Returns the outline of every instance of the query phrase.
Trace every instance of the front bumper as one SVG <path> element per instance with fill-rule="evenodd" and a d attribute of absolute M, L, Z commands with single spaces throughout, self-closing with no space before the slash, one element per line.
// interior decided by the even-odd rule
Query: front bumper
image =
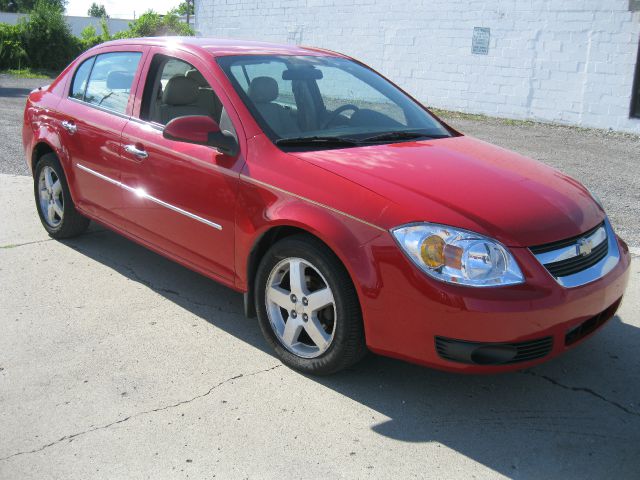
<path fill-rule="evenodd" d="M 525 284 L 504 287 L 488 288 L 465 287 L 447 284 L 429 278 L 412 265 L 395 245 L 390 237 L 383 235 L 369 245 L 369 253 L 375 266 L 377 281 L 369 289 L 367 285 L 359 287 L 368 347 L 374 352 L 445 370 L 474 373 L 492 373 L 522 369 L 553 358 L 580 342 L 612 317 L 619 304 L 628 282 L 630 258 L 626 244 L 616 236 L 620 257 L 618 263 L 602 278 L 579 287 L 567 288 L 560 285 L 526 248 L 511 248 L 526 278 Z M 511 345 L 500 349 L 508 360 L 514 344 L 524 344 L 525 348 L 542 350 L 543 355 L 530 357 L 521 356 L 519 360 L 491 364 L 492 350 L 487 348 L 474 356 L 468 348 L 468 359 L 485 358 L 482 362 L 465 361 L 447 356 L 437 344 L 437 338 L 477 344 Z M 548 349 L 526 345 L 550 337 Z"/>

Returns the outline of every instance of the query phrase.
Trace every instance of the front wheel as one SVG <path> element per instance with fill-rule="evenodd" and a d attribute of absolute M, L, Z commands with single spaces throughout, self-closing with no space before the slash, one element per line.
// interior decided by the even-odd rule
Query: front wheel
<path fill-rule="evenodd" d="M 51 237 L 58 239 L 73 237 L 82 233 L 88 228 L 90 221 L 79 213 L 76 209 L 70 194 L 68 184 L 63 170 L 57 157 L 53 154 L 46 154 L 41 157 L 36 166 L 34 173 L 34 192 L 37 209 L 41 222 Z"/>
<path fill-rule="evenodd" d="M 256 309 L 260 326 L 265 338 L 273 347 L 283 363 L 295 369 L 312 374 L 330 374 L 346 368 L 361 359 L 366 353 L 361 313 L 356 291 L 345 268 L 335 255 L 323 244 L 312 236 L 297 235 L 285 239 L 273 245 L 263 258 L 258 269 L 255 282 Z"/>

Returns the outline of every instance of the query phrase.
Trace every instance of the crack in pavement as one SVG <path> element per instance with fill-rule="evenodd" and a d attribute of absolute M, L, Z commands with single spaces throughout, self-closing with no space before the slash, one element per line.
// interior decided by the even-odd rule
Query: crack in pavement
<path fill-rule="evenodd" d="M 543 379 L 552 384 L 566 390 L 577 392 L 584 392 L 607 403 L 628 414 L 640 417 L 640 413 L 634 411 L 615 401 L 609 399 L 589 388 L 585 387 L 575 387 L 566 385 L 549 376 L 536 373 L 530 370 L 519 372 L 519 373 L 536 377 Z"/>
<path fill-rule="evenodd" d="M 0 249 L 11 249 L 29 245 L 38 244 L 47 242 L 55 240 L 52 238 L 48 238 L 46 239 L 38 240 L 27 242 L 16 244 L 10 244 L 2 245 L 1 244 Z"/>
<path fill-rule="evenodd" d="M 65 239 L 58 240 L 53 238 L 47 238 L 45 239 L 37 240 L 15 244 L 10 244 L 0 245 L 0 249 L 10 249 L 36 244 L 44 243 L 53 241 L 57 241 L 60 243 L 65 244 Z M 83 233 L 83 236 L 92 235 L 107 232 L 106 228 L 101 230 L 94 230 L 88 231 Z"/>
<path fill-rule="evenodd" d="M 69 441 L 80 436 L 99 430 L 107 429 L 113 426 L 126 422 L 131 419 L 152 413 L 160 412 L 193 402 L 194 401 L 206 397 L 218 388 L 237 379 L 250 377 L 272 371 L 282 366 L 282 363 L 269 368 L 257 371 L 247 374 L 240 374 L 226 379 L 218 383 L 211 387 L 205 392 L 194 397 L 161 407 L 136 413 L 104 425 L 93 427 L 83 431 L 63 436 L 57 440 L 35 449 L 17 452 L 6 457 L 0 458 L 0 461 L 5 461 L 18 456 L 29 454 L 37 453 L 65 441 Z"/>

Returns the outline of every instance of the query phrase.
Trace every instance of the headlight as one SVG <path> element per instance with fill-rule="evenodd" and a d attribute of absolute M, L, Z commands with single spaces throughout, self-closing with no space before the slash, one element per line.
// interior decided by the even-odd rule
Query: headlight
<path fill-rule="evenodd" d="M 475 233 L 437 224 L 421 223 L 402 226 L 391 230 L 392 234 L 405 254 L 426 274 L 441 281 L 462 285 L 477 287 L 512 285 L 524 282 L 524 277 L 514 258 L 506 248 L 496 241 Z"/>

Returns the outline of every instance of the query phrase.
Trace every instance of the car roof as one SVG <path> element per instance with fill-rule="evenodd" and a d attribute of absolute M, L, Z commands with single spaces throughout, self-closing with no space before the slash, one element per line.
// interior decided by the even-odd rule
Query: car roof
<path fill-rule="evenodd" d="M 171 36 L 167 37 L 150 37 L 115 40 L 100 44 L 100 47 L 108 46 L 143 45 L 179 48 L 184 50 L 199 51 L 205 50 L 214 56 L 241 55 L 292 55 L 335 56 L 343 57 L 344 55 L 328 50 L 318 48 L 292 45 L 232 39 L 221 39 L 206 37 L 186 37 Z"/>

